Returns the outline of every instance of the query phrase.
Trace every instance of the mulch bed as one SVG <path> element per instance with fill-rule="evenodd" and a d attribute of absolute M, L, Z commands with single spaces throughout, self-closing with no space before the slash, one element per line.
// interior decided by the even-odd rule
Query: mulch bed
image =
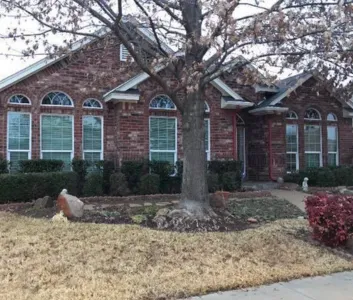
<path fill-rule="evenodd" d="M 285 200 L 273 198 L 257 198 L 253 199 L 244 197 L 244 200 L 230 201 L 227 209 L 213 208 L 217 216 L 208 221 L 188 221 L 183 227 L 175 230 L 192 232 L 201 231 L 236 231 L 243 230 L 260 226 L 265 223 L 279 219 L 288 218 L 297 218 L 304 215 L 299 209 Z M 131 207 L 127 204 L 117 206 L 117 205 L 102 208 L 99 204 L 91 210 L 85 210 L 83 217 L 70 219 L 72 222 L 112 224 L 135 224 L 155 229 L 157 228 L 156 223 L 152 221 L 160 207 L 156 205 L 141 207 Z M 34 218 L 42 218 L 51 219 L 56 213 L 56 207 L 40 209 L 36 208 L 30 203 L 20 203 L 18 204 L 9 204 L 0 206 L 0 211 L 6 211 Z M 173 230 L 173 226 L 167 226 L 163 229 L 169 230 Z M 167 208 L 172 208 L 175 206 L 171 205 Z M 248 221 L 251 217 L 251 222 Z"/>

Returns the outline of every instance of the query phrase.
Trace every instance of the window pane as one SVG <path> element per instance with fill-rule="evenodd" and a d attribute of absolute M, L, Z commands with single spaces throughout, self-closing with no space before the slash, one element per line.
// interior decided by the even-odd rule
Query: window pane
<path fill-rule="evenodd" d="M 304 128 L 305 136 L 305 151 L 321 152 L 321 131 L 320 126 L 314 125 L 305 125 L 305 130 Z"/>
<path fill-rule="evenodd" d="M 26 160 L 28 160 L 28 152 L 10 152 L 9 155 L 10 164 L 10 168 L 11 172 L 15 172 L 19 170 L 19 161 Z"/>
<path fill-rule="evenodd" d="M 175 133 L 176 120 L 171 118 L 150 118 L 150 150 L 176 150 L 176 131 Z"/>
<path fill-rule="evenodd" d="M 30 150 L 30 115 L 21 113 L 12 113 L 12 112 L 8 114 L 8 150 Z"/>
<path fill-rule="evenodd" d="M 337 154 L 335 153 L 329 153 L 328 156 L 328 165 L 331 166 L 337 166 Z"/>
<path fill-rule="evenodd" d="M 42 133 L 41 140 L 42 146 L 42 150 L 63 150 L 72 151 L 72 145 L 73 139 L 72 132 L 73 124 L 71 116 L 42 116 L 41 133 Z"/>
<path fill-rule="evenodd" d="M 328 126 L 327 128 L 328 140 L 328 152 L 337 152 L 338 148 L 337 143 L 337 127 L 332 126 Z"/>
<path fill-rule="evenodd" d="M 297 152 L 298 148 L 297 141 L 297 125 L 287 125 L 286 128 L 286 151 L 289 152 Z"/>
<path fill-rule="evenodd" d="M 56 160 L 61 160 L 65 162 L 64 169 L 65 171 L 69 171 L 71 168 L 71 152 L 44 152 L 42 153 L 42 157 L 43 159 Z"/>
<path fill-rule="evenodd" d="M 86 150 L 101 150 L 102 148 L 102 119 L 98 117 L 86 116 L 83 119 L 83 149 Z"/>
<path fill-rule="evenodd" d="M 204 120 L 205 132 L 205 147 L 206 151 L 207 151 L 211 150 L 209 148 L 209 140 L 210 136 L 208 135 L 210 135 L 209 130 L 209 119 L 205 119 L 207 120 Z"/>
<path fill-rule="evenodd" d="M 160 161 L 167 161 L 171 164 L 174 165 L 175 163 L 175 156 L 174 152 L 151 152 L 151 160 Z"/>
<path fill-rule="evenodd" d="M 320 167 L 320 153 L 306 153 L 305 156 L 306 167 L 309 168 L 315 168 Z"/>
<path fill-rule="evenodd" d="M 297 169 L 297 154 L 289 153 L 286 154 L 286 159 L 287 165 L 286 170 L 289 172 L 295 172 Z"/>

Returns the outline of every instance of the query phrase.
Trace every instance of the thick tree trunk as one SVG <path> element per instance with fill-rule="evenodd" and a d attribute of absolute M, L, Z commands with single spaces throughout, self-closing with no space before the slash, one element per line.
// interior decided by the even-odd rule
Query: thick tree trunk
<path fill-rule="evenodd" d="M 205 147 L 204 109 L 204 102 L 199 91 L 187 95 L 182 116 L 183 151 L 183 176 L 181 201 L 180 206 L 192 214 L 195 218 L 202 219 L 210 215 L 211 210 L 209 206 L 209 200 L 207 182 L 207 167 Z"/>

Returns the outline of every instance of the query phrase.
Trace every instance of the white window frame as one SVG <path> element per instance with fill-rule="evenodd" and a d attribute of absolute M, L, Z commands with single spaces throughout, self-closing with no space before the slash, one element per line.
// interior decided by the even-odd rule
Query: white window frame
<path fill-rule="evenodd" d="M 319 157 L 320 163 L 319 167 L 321 167 L 323 166 L 322 145 L 322 128 L 321 124 L 304 124 L 304 150 L 305 166 L 307 165 L 306 156 L 306 154 L 320 154 L 320 159 Z M 316 126 L 320 128 L 320 152 L 316 151 L 306 151 L 305 148 L 306 147 L 305 142 L 305 130 L 306 126 Z"/>
<path fill-rule="evenodd" d="M 297 147 L 297 151 L 295 152 L 291 151 L 287 151 L 287 140 L 286 143 L 286 155 L 289 154 L 295 154 L 296 156 L 296 171 L 300 170 L 299 169 L 299 128 L 298 124 L 286 124 L 286 133 L 287 131 L 287 126 L 295 126 L 296 128 L 296 135 Z M 287 170 L 285 171 L 289 174 L 292 172 Z M 287 138 L 287 133 L 286 136 Z"/>
<path fill-rule="evenodd" d="M 100 160 L 103 160 L 104 158 L 104 119 L 102 116 L 88 115 L 83 115 L 82 118 L 82 149 L 83 159 L 85 159 L 85 152 L 96 153 L 100 153 Z M 101 119 L 101 150 L 85 150 L 84 147 L 84 118 L 87 117 L 93 117 Z"/>
<path fill-rule="evenodd" d="M 149 116 L 149 160 L 151 160 L 151 154 L 154 153 L 166 152 L 167 153 L 174 153 L 174 165 L 175 165 L 177 161 L 178 143 L 178 135 L 177 137 L 178 129 L 178 121 L 176 117 L 157 116 Z M 175 121 L 175 150 L 151 150 L 150 134 L 151 130 L 151 119 L 153 118 L 172 119 L 176 120 Z"/>
<path fill-rule="evenodd" d="M 71 160 L 71 162 L 74 157 L 74 152 L 75 136 L 74 132 L 75 128 L 74 115 L 66 114 L 50 114 L 44 113 L 46 114 L 40 114 L 40 158 L 43 159 L 43 152 L 50 153 L 61 153 L 65 152 L 67 153 L 71 153 L 70 158 Z M 42 150 L 42 117 L 45 116 L 58 116 L 63 117 L 67 116 L 71 117 L 72 121 L 72 148 L 71 152 L 67 150 Z"/>
<path fill-rule="evenodd" d="M 17 112 L 9 111 L 7 114 L 7 137 L 6 146 L 7 154 L 7 160 L 10 161 L 10 153 L 13 152 L 28 152 L 28 159 L 31 159 L 32 155 L 32 117 L 31 113 L 25 112 Z M 22 114 L 29 115 L 29 128 L 29 150 L 10 150 L 9 147 L 9 115 L 11 114 Z"/>
<path fill-rule="evenodd" d="M 207 121 L 208 137 L 208 143 L 206 151 L 206 157 L 207 161 L 210 161 L 211 159 L 211 135 L 210 128 L 211 130 L 210 122 L 210 118 L 206 118 L 203 120 Z"/>
<path fill-rule="evenodd" d="M 98 100 L 94 98 L 88 98 L 84 100 L 82 106 L 85 109 L 90 109 L 101 110 L 103 109 L 103 105 L 102 105 L 101 101 Z M 91 100 L 92 100 L 97 101 L 100 105 L 100 107 L 91 107 L 85 106 L 85 103 Z"/>
<path fill-rule="evenodd" d="M 175 104 L 172 99 L 168 96 L 164 94 L 160 94 L 156 95 L 150 100 L 149 105 L 149 109 L 152 110 L 159 110 L 172 111 L 176 111 L 177 109 Z M 174 104 L 174 108 L 167 108 L 151 107 L 151 105 L 152 101 L 156 99 L 157 97 L 161 97 L 162 96 L 169 98 L 172 103 Z"/>
<path fill-rule="evenodd" d="M 130 58 L 133 62 L 133 58 L 126 47 L 121 43 L 120 46 L 120 61 L 122 61 L 126 62 L 128 60 L 129 56 Z M 128 53 L 124 56 L 124 52 Z M 133 47 L 133 44 L 130 45 Z"/>
<path fill-rule="evenodd" d="M 58 108 L 65 107 L 74 107 L 74 102 L 72 98 L 65 92 L 58 90 L 54 90 L 46 93 L 42 98 L 40 104 L 40 106 L 49 107 L 54 107 Z M 51 93 L 62 93 L 66 95 L 71 101 L 71 105 L 59 105 L 47 104 L 43 104 L 43 101 L 46 96 Z"/>
<path fill-rule="evenodd" d="M 12 94 L 10 98 L 9 96 L 7 103 L 11 105 L 23 105 L 30 106 L 32 103 L 29 97 L 28 97 L 24 94 L 13 94 L 13 96 Z M 22 96 L 28 99 L 29 103 L 18 103 L 10 102 L 11 98 L 15 96 Z"/>
<path fill-rule="evenodd" d="M 328 155 L 331 154 L 335 154 L 336 156 L 336 166 L 339 166 L 339 142 L 338 131 L 338 127 L 334 125 L 328 125 L 327 128 L 327 148 L 328 146 L 328 129 L 331 128 L 335 128 L 336 134 L 336 142 L 337 150 L 336 152 L 328 151 Z M 327 158 L 327 165 L 328 163 L 328 156 Z"/>

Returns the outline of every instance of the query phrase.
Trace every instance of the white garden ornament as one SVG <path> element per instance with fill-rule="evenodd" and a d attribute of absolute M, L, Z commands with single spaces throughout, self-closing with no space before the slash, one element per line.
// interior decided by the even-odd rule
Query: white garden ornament
<path fill-rule="evenodd" d="M 308 184 L 308 180 L 310 180 L 306 177 L 305 177 L 302 184 L 302 189 L 304 192 L 308 192 L 308 188 L 309 188 Z"/>

